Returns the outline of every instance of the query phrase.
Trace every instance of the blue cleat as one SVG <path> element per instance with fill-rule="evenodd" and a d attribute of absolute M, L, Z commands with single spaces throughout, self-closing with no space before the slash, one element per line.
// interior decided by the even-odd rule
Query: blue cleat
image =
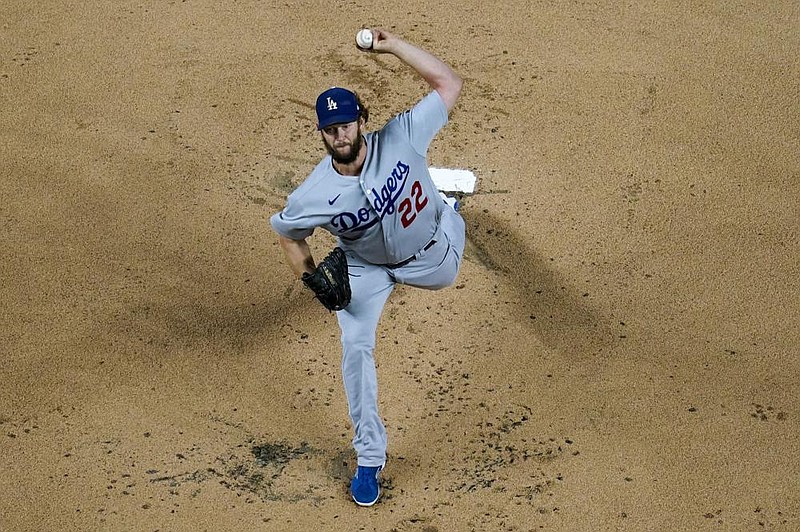
<path fill-rule="evenodd" d="M 352 480 L 350 489 L 353 500 L 360 506 L 371 506 L 376 503 L 380 495 L 379 475 L 383 466 L 370 467 L 368 466 L 358 466 L 355 475 Z"/>

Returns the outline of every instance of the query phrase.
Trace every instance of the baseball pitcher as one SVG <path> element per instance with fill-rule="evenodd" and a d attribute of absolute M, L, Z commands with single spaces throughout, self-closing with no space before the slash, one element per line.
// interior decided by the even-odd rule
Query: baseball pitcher
<path fill-rule="evenodd" d="M 354 91 L 336 87 L 323 91 L 316 100 L 317 126 L 328 155 L 318 164 L 304 182 L 289 196 L 284 209 L 270 218 L 291 269 L 329 310 L 335 311 L 341 332 L 343 381 L 354 431 L 353 445 L 357 455 L 357 468 L 350 487 L 353 500 L 361 506 L 372 506 L 380 496 L 379 474 L 386 462 L 387 434 L 378 411 L 376 370 L 373 356 L 377 326 L 386 301 L 397 282 L 434 291 L 454 284 L 465 246 L 465 224 L 459 213 L 442 199 L 429 174 L 426 155 L 430 142 L 448 120 L 448 115 L 460 95 L 463 80 L 447 65 L 424 50 L 382 29 L 372 29 L 373 43 L 369 52 L 392 54 L 416 71 L 432 88 L 413 108 L 397 115 L 377 131 L 367 132 L 368 111 Z M 337 247 L 317 265 L 306 240 L 319 226 L 337 237 Z"/>

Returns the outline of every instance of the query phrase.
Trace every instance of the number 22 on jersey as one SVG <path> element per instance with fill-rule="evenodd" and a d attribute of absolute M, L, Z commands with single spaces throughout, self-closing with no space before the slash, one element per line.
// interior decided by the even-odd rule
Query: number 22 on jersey
<path fill-rule="evenodd" d="M 428 204 L 428 198 L 424 195 L 422 187 L 419 181 L 415 181 L 411 188 L 411 194 L 400 203 L 398 208 L 403 228 L 407 228 L 413 223 L 416 218 L 418 213 Z"/>

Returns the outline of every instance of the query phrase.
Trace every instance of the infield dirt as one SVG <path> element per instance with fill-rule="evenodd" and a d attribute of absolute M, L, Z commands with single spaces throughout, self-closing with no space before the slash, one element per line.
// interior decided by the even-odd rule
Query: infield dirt
<path fill-rule="evenodd" d="M 799 214 L 800 196 L 800 7 L 793 1 L 537 2 L 372 2 L 143 1 L 29 2 L 6 0 L 0 8 L 0 202 L 2 291 L 0 295 L 0 531 L 76 530 L 663 531 L 800 530 Z M 311 107 L 319 91 L 336 84 L 357 90 L 370 107 L 372 128 L 412 105 L 427 91 L 424 82 L 393 57 L 359 52 L 353 38 L 361 26 L 384 26 L 451 63 L 466 81 L 462 98 L 428 153 L 431 166 L 470 169 L 478 176 L 478 191 L 461 202 L 470 242 L 456 287 L 434 293 L 399 287 L 391 297 L 380 325 L 377 352 L 381 408 L 390 436 L 383 500 L 368 510 L 354 506 L 346 489 L 354 464 L 340 375 L 338 325 L 291 275 L 267 221 L 324 154 Z M 318 233 L 311 244 L 320 257 L 334 241 Z"/>

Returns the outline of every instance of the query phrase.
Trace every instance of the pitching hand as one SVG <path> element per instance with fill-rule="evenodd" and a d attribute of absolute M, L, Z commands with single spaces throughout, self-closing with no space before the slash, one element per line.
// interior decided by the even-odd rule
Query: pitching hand
<path fill-rule="evenodd" d="M 373 40 L 372 51 L 379 53 L 394 53 L 398 44 L 402 42 L 402 39 L 391 33 L 381 28 L 372 28 Z"/>

